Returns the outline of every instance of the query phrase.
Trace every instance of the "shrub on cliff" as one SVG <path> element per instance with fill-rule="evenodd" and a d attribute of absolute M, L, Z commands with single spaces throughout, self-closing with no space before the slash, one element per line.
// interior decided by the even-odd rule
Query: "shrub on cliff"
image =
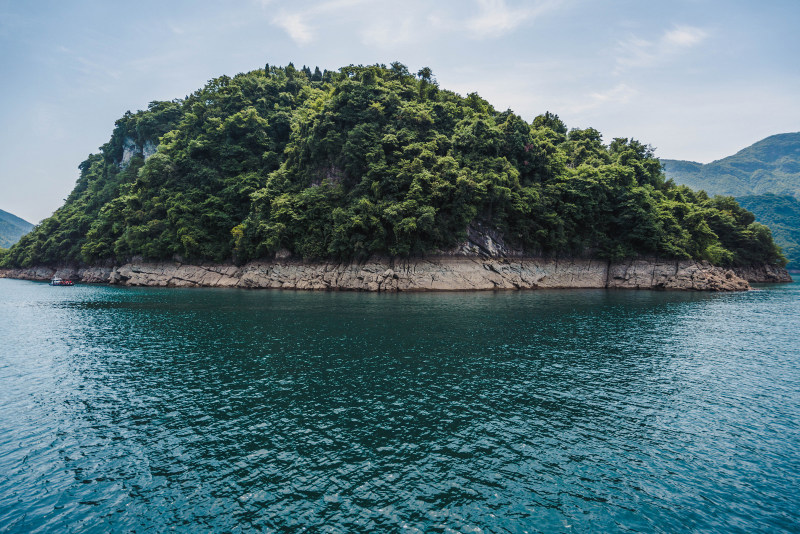
<path fill-rule="evenodd" d="M 401 63 L 384 66 L 349 66 L 335 73 L 272 67 L 214 80 L 183 100 L 151 103 L 148 110 L 126 115 L 117 122 L 111 140 L 82 164 L 79 181 L 64 205 L 5 254 L 4 265 L 27 265 L 68 261 L 92 262 L 141 256 L 149 259 L 244 260 L 268 257 L 283 247 L 307 259 L 348 259 L 380 254 L 405 256 L 446 249 L 463 240 L 468 223 L 477 220 L 502 232 L 507 241 L 531 254 L 583 256 L 619 259 L 640 255 L 703 259 L 719 264 L 779 263 L 783 260 L 768 231 L 730 198 L 712 198 L 666 180 L 652 148 L 635 140 L 618 138 L 605 145 L 599 132 L 591 128 L 569 130 L 557 116 L 547 112 L 529 123 L 510 111 L 498 111 L 474 92 L 465 97 L 440 88 L 428 68 L 413 76 Z M 147 145 L 159 147 L 154 156 L 146 152 Z"/>

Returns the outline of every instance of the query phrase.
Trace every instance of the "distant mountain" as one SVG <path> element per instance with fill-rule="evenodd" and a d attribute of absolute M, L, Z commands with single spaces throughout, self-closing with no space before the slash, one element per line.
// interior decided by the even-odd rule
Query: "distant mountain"
<path fill-rule="evenodd" d="M 34 225 L 10 213 L 0 210 L 0 248 L 7 248 L 14 244 L 24 235 L 32 229 Z"/>
<path fill-rule="evenodd" d="M 702 189 L 710 193 L 737 197 L 770 193 L 778 195 L 791 195 L 800 199 L 800 132 L 774 135 L 764 139 L 728 157 L 706 164 L 688 161 L 662 159 L 666 174 L 676 182 L 687 185 L 694 189 Z"/>
<path fill-rule="evenodd" d="M 783 249 L 784 254 L 789 260 L 788 269 L 800 269 L 800 132 L 774 135 L 760 141 L 740 151 L 736 154 L 708 164 L 678 160 L 661 160 L 667 177 L 696 189 L 702 189 L 712 195 L 734 196 L 742 206 L 755 214 L 758 221 L 770 227 L 775 240 Z"/>

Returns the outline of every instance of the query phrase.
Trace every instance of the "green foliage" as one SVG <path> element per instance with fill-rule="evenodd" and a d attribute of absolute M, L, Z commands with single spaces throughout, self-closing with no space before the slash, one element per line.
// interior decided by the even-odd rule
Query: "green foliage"
<path fill-rule="evenodd" d="M 440 88 L 428 67 L 413 76 L 403 64 L 347 67 L 337 72 L 270 66 L 231 78 L 222 75 L 182 101 L 152 102 L 148 110 L 122 116 L 109 142 L 80 165 L 81 175 L 66 204 L 0 259 L 5 266 L 119 260 L 131 258 L 247 261 L 286 249 L 306 259 L 360 259 L 374 254 L 408 256 L 448 249 L 464 238 L 467 225 L 476 221 L 500 230 L 508 241 L 530 254 L 621 259 L 640 255 L 704 259 L 722 264 L 782 260 L 768 232 L 732 200 L 715 198 L 666 182 L 651 148 L 631 139 L 614 139 L 608 146 L 593 128 L 568 130 L 558 116 L 548 112 L 528 123 L 510 111 L 498 112 L 475 92 L 464 97 Z M 159 144 L 154 156 L 142 149 Z"/>

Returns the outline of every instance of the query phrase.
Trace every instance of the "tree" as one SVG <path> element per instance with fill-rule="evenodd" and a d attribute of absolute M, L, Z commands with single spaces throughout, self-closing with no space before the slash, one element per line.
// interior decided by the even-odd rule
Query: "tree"
<path fill-rule="evenodd" d="M 563 135 L 567 135 L 567 128 L 557 115 L 548 111 L 534 118 L 533 127 L 537 129 L 548 128 L 559 134 Z"/>
<path fill-rule="evenodd" d="M 418 71 L 418 75 L 422 81 L 427 83 L 431 83 L 432 75 L 432 70 L 428 67 L 424 67 Z"/>

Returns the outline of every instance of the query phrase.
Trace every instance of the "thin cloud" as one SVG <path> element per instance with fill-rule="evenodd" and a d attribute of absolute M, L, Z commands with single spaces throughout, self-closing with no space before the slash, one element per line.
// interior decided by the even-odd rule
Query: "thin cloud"
<path fill-rule="evenodd" d="M 586 96 L 578 100 L 573 101 L 574 103 L 565 107 L 565 111 L 572 114 L 578 114 L 587 112 L 599 108 L 623 105 L 628 103 L 638 95 L 639 91 L 625 83 L 620 83 L 615 86 L 605 91 L 597 92 L 593 92 Z"/>
<path fill-rule="evenodd" d="M 504 0 L 477 0 L 480 10 L 478 14 L 464 22 L 464 27 L 477 38 L 496 38 L 511 32 L 528 21 L 559 6 L 562 3 L 555 0 L 538 1 L 533 5 L 520 8 L 510 8 Z"/>
<path fill-rule="evenodd" d="M 288 12 L 275 17 L 272 22 L 286 31 L 290 38 L 298 44 L 303 45 L 313 41 L 313 36 L 311 28 L 303 19 L 303 15 L 299 13 L 288 14 Z"/>
<path fill-rule="evenodd" d="M 679 26 L 665 33 L 662 39 L 664 46 L 683 47 L 690 47 L 700 43 L 707 37 L 707 32 L 700 28 L 688 26 Z"/>
<path fill-rule="evenodd" d="M 508 8 L 504 0 L 477 0 L 480 7 L 480 13 L 476 16 L 467 20 L 464 26 L 478 37 L 494 37 L 510 31 L 514 29 L 522 23 L 528 16 L 525 10 L 519 9 L 517 10 Z"/>
<path fill-rule="evenodd" d="M 303 45 L 315 40 L 319 30 L 333 18 L 345 21 L 355 34 L 360 35 L 365 45 L 386 48 L 426 40 L 428 36 L 455 33 L 477 40 L 498 38 L 509 34 L 545 13 L 561 7 L 571 0 L 537 0 L 511 6 L 507 0 L 475 0 L 471 7 L 466 9 L 459 3 L 447 3 L 434 6 L 424 1 L 410 0 L 402 4 L 386 0 L 328 0 L 317 3 L 306 4 L 305 7 L 279 11 L 272 19 L 272 24 L 281 28 L 298 44 Z"/>
<path fill-rule="evenodd" d="M 590 98 L 594 103 L 599 104 L 610 102 L 626 103 L 639 92 L 634 89 L 625 83 L 621 83 L 604 92 L 597 92 L 591 93 Z"/>
<path fill-rule="evenodd" d="M 273 18 L 272 23 L 286 31 L 290 38 L 300 45 L 306 44 L 314 40 L 314 27 L 310 21 L 320 16 L 347 10 L 355 7 L 361 4 L 367 3 L 367 0 L 330 0 L 297 12 L 291 12 L 283 11 Z M 266 7 L 272 0 L 261 0 L 262 7 Z"/>
<path fill-rule="evenodd" d="M 641 68 L 654 67 L 679 54 L 702 43 L 709 35 L 703 28 L 688 26 L 677 26 L 672 29 L 668 30 L 657 40 L 649 40 L 633 37 L 618 43 L 617 72 L 628 68 Z"/>
<path fill-rule="evenodd" d="M 369 25 L 361 34 L 363 43 L 369 46 L 377 46 L 383 48 L 390 48 L 394 46 L 410 43 L 415 41 L 417 34 L 413 18 L 407 17 L 401 21 L 393 20 L 391 23 L 387 22 L 378 22 Z"/>

